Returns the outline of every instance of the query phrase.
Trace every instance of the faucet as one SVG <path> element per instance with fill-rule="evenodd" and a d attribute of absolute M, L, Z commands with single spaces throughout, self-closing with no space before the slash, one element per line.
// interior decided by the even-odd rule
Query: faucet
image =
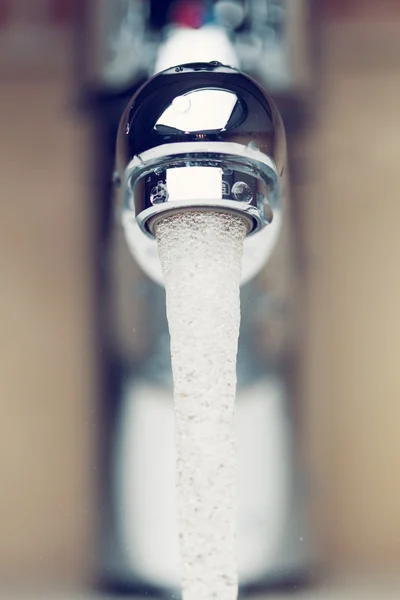
<path fill-rule="evenodd" d="M 128 244 L 138 263 L 151 278 L 162 284 L 161 269 L 155 242 L 154 229 L 158 220 L 173 213 L 196 209 L 237 214 L 246 221 L 248 233 L 244 248 L 243 281 L 248 281 L 261 270 L 277 240 L 281 223 L 282 201 L 285 161 L 285 136 L 281 117 L 273 102 L 253 80 L 236 69 L 216 61 L 174 66 L 159 73 L 144 84 L 128 104 L 120 123 L 117 141 L 117 157 L 116 180 L 122 184 L 123 223 Z"/>
<path fill-rule="evenodd" d="M 113 142 L 118 114 L 118 127 L 113 185 L 116 202 L 114 211 L 107 210 L 107 233 L 100 240 L 103 275 L 100 293 L 102 330 L 100 362 L 105 419 L 103 501 L 100 569 L 104 586 L 111 590 L 163 594 L 175 589 L 179 595 L 180 572 L 175 509 L 172 380 L 163 281 L 155 237 L 156 223 L 170 214 L 191 210 L 238 214 L 246 223 L 241 294 L 242 313 L 237 366 L 237 427 L 239 458 L 238 566 L 242 591 L 300 583 L 307 578 L 311 561 L 301 466 L 297 459 L 292 387 L 289 374 L 291 359 L 291 322 L 287 313 L 291 273 L 289 204 L 290 192 L 284 126 L 279 112 L 265 87 L 279 97 L 301 88 L 309 76 L 304 51 L 304 18 L 297 0 L 223 0 L 212 2 L 146 2 L 139 0 L 102 1 L 101 18 L 90 20 L 101 47 L 101 89 L 119 104 L 112 114 L 112 126 L 98 138 L 104 202 L 109 206 Z M 293 36 L 296 59 L 304 68 L 292 69 L 286 36 Z M 95 125 L 96 136 L 111 112 L 107 103 Z M 130 304 L 121 322 L 121 305 Z"/>

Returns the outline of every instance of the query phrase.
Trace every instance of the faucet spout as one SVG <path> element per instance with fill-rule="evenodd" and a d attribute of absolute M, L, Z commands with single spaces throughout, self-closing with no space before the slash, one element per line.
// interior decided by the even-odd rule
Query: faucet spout
<path fill-rule="evenodd" d="M 210 63 L 192 63 L 170 68 L 154 76 L 133 96 L 121 120 L 117 141 L 117 171 L 123 184 L 121 202 L 125 232 L 131 249 L 140 264 L 148 274 L 161 283 L 160 269 L 156 277 L 149 261 L 150 244 L 156 252 L 154 226 L 162 218 L 188 210 L 222 212 L 241 216 L 246 222 L 252 260 L 247 260 L 252 265 L 250 269 L 244 269 L 244 280 L 253 277 L 264 264 L 274 245 L 280 228 L 282 204 L 282 185 L 285 161 L 285 136 L 281 118 L 274 104 L 254 80 L 235 69 L 214 61 Z M 246 264 L 246 243 L 244 260 Z"/>

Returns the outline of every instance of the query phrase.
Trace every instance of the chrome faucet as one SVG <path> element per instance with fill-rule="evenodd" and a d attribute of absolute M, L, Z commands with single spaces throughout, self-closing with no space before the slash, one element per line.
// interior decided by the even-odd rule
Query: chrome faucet
<path fill-rule="evenodd" d="M 187 210 L 207 210 L 239 214 L 247 223 L 248 235 L 244 250 L 243 280 L 248 281 L 263 267 L 277 239 L 281 222 L 281 202 L 285 161 L 285 136 L 281 118 L 273 102 L 252 79 L 235 69 L 215 61 L 209 63 L 197 63 L 175 66 L 160 73 L 144 84 L 131 100 L 121 120 L 117 143 L 117 180 L 122 182 L 123 222 L 128 243 L 140 266 L 158 283 L 163 283 L 153 230 L 157 220 L 170 214 Z"/>
<path fill-rule="evenodd" d="M 106 336 L 113 364 L 106 391 L 109 420 L 106 443 L 105 506 L 102 523 L 102 572 L 108 588 L 162 593 L 179 588 L 180 577 L 175 509 L 172 381 L 163 282 L 154 233 L 155 223 L 169 214 L 187 210 L 206 210 L 239 214 L 246 222 L 248 231 L 244 249 L 241 297 L 242 315 L 238 354 L 237 420 L 239 455 L 239 493 L 238 558 L 241 589 L 297 582 L 307 576 L 310 560 L 302 480 L 296 456 L 292 392 L 288 371 L 292 351 L 288 283 L 291 278 L 289 201 L 290 195 L 284 129 L 279 111 L 265 89 L 279 97 L 308 88 L 309 68 L 304 41 L 305 3 L 298 0 L 244 0 L 149 2 L 138 0 L 102 0 L 98 19 L 90 19 L 100 58 L 92 72 L 114 96 L 131 87 L 133 94 L 120 118 L 114 176 L 116 227 L 103 245 L 111 281 L 119 280 L 110 296 L 124 296 L 106 303 L 105 329 L 113 328 L 113 334 Z M 118 307 L 128 302 L 131 310 L 121 319 Z"/>

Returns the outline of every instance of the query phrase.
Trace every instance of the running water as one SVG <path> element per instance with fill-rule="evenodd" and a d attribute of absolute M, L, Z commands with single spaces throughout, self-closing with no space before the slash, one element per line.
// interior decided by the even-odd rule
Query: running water
<path fill-rule="evenodd" d="M 240 318 L 239 286 L 241 274 L 243 242 L 246 234 L 246 224 L 241 218 L 230 215 L 208 212 L 185 212 L 159 221 L 155 228 L 167 297 L 167 313 L 171 338 L 171 352 L 174 383 L 175 432 L 177 461 L 178 519 L 182 574 L 183 600 L 235 600 L 238 592 L 238 582 L 235 538 L 237 494 L 237 466 L 235 422 L 236 360 Z"/>

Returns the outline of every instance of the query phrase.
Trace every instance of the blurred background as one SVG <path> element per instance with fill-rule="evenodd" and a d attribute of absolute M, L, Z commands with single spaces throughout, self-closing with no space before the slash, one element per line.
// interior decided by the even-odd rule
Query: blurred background
<path fill-rule="evenodd" d="M 98 489 L 99 441 L 98 381 L 96 363 L 96 288 L 93 282 L 94 217 L 96 209 L 91 187 L 92 139 L 86 111 L 80 106 L 79 47 L 76 31 L 83 6 L 76 0 L 0 0 L 0 140 L 2 203 L 0 226 L 0 583 L 7 589 L 23 584 L 89 588 L 95 577 L 97 533 L 101 511 Z M 303 254 L 299 314 L 304 331 L 300 362 L 302 440 L 311 489 L 309 511 L 318 544 L 318 561 L 326 578 L 393 581 L 400 569 L 400 293 L 399 256 L 400 186 L 398 162 L 400 143 L 400 4 L 395 0 L 320 0 L 318 7 L 318 75 L 315 93 L 318 98 L 315 117 L 293 142 L 297 156 L 307 165 L 291 201 L 296 204 L 296 228 Z"/>

